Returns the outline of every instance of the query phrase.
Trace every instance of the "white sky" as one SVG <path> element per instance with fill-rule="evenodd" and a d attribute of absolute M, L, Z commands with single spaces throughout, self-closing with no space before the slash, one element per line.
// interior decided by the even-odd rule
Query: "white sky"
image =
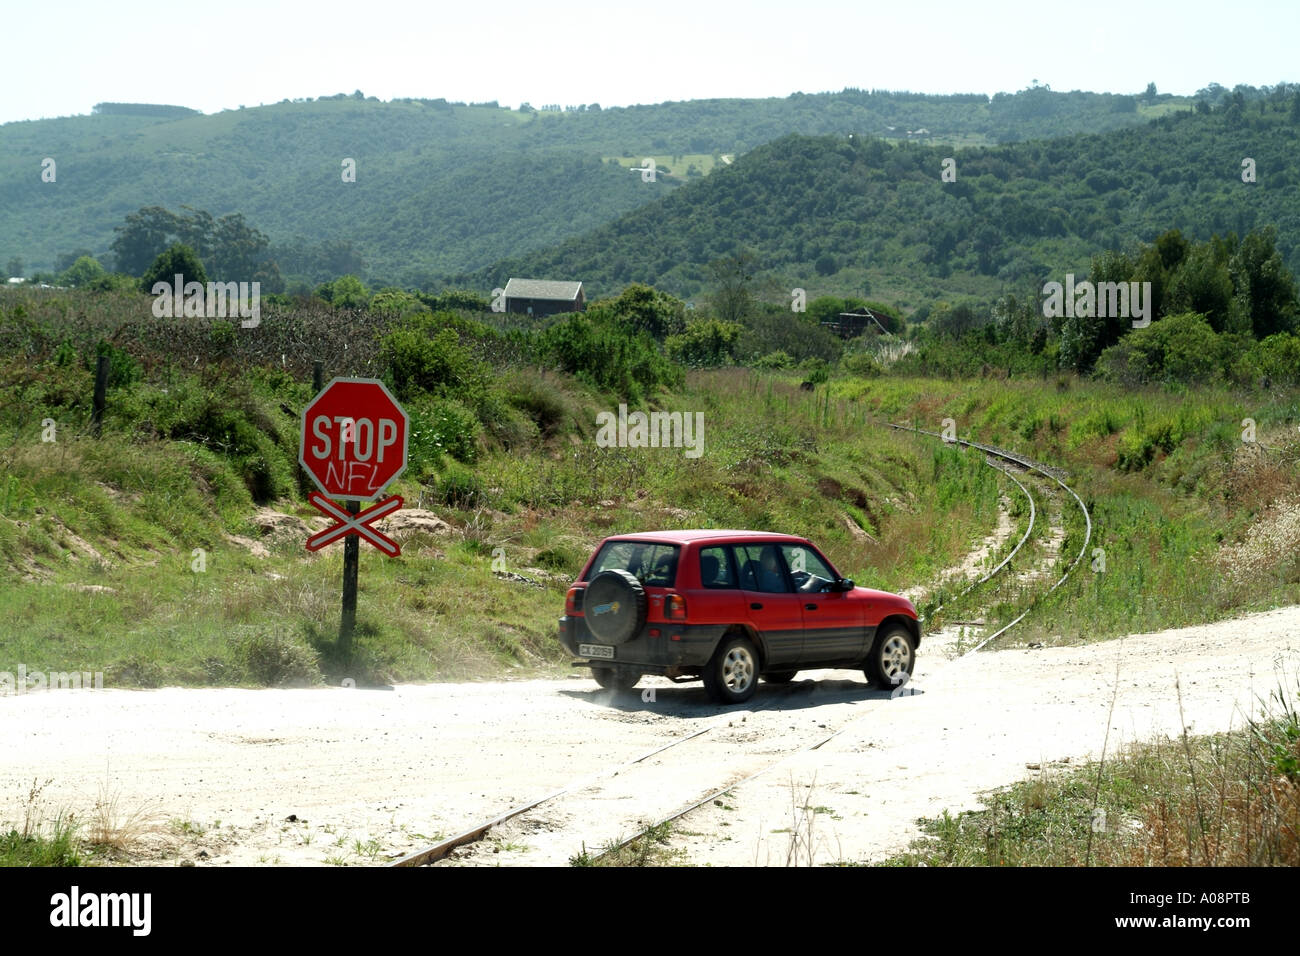
<path fill-rule="evenodd" d="M 1163 92 L 1190 94 L 1210 83 L 1262 85 L 1299 80 L 1300 1 L 1243 2 L 1113 0 L 1061 3 L 1051 0 L 904 0 L 844 2 L 833 0 L 709 0 L 677 4 L 646 0 L 443 2 L 439 0 L 325 0 L 297 5 L 268 0 L 73 2 L 8 4 L 0 14 L 0 122 L 87 113 L 99 101 L 168 103 L 211 111 L 360 90 L 384 100 L 399 96 L 445 97 L 449 100 L 618 105 L 716 97 L 782 96 L 854 87 L 929 92 L 1014 92 L 1037 80 L 1055 89 L 1140 93 L 1151 80 Z"/>

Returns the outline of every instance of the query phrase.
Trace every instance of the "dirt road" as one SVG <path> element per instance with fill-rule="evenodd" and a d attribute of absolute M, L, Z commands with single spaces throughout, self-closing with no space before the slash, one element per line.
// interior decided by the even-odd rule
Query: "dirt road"
<path fill-rule="evenodd" d="M 1280 660 L 1294 686 L 1300 649 L 1300 606 L 1227 622 L 1082 646 L 980 653 L 951 661 L 923 646 L 909 696 L 870 690 L 856 672 L 807 672 L 787 688 L 764 686 L 746 708 L 709 705 L 700 686 L 645 680 L 653 695 L 614 698 L 587 678 L 398 687 L 392 690 L 62 690 L 0 696 L 5 759 L 0 768 L 0 821 L 21 826 L 25 816 L 71 810 L 85 824 L 117 831 L 136 860 L 210 864 L 374 864 L 401 856 L 507 809 L 612 768 L 708 726 L 711 731 L 512 821 L 450 863 L 563 864 L 583 847 L 599 845 L 786 757 L 776 768 L 686 818 L 676 841 L 695 863 L 784 865 L 789 852 L 792 797 L 813 788 L 816 822 L 815 862 L 875 859 L 906 846 L 916 817 L 977 806 L 978 792 L 1023 778 L 1027 764 L 1083 759 L 1100 751 L 1119 669 L 1110 747 L 1180 730 L 1177 676 L 1186 718 L 1195 734 L 1227 729 L 1275 685 Z M 838 729 L 842 732 L 819 749 L 787 757 Z M 29 812 L 27 793 L 47 781 Z"/>

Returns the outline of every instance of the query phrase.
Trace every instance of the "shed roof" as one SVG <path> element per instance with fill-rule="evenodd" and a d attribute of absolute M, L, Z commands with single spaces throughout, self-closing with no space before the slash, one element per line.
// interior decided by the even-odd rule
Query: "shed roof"
<path fill-rule="evenodd" d="M 506 298 L 544 299 L 571 302 L 576 300 L 582 286 L 582 282 L 513 278 L 507 281 L 504 292 Z"/>

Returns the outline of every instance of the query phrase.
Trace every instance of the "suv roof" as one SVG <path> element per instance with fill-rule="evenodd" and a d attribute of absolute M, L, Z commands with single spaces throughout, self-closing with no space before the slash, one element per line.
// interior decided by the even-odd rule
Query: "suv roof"
<path fill-rule="evenodd" d="M 722 538 L 734 538 L 757 537 L 775 540 L 807 542 L 806 538 L 787 534 L 746 530 L 702 529 L 693 530 L 661 531 L 623 534 L 610 536 L 607 540 L 637 540 L 654 541 L 680 544 Z"/>

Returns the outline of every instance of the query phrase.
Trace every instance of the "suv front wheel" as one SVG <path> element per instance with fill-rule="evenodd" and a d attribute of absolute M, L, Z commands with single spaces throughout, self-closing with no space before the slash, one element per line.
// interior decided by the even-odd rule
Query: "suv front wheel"
<path fill-rule="evenodd" d="M 876 687 L 891 690 L 906 682 L 912 674 L 915 662 L 915 646 L 911 635 L 906 628 L 896 624 L 875 640 L 867 658 L 864 670 L 869 681 Z"/>
<path fill-rule="evenodd" d="M 757 652 L 752 642 L 744 636 L 734 635 L 721 643 L 702 675 L 705 689 L 710 699 L 717 703 L 730 704 L 742 703 L 752 697 L 756 689 L 759 676 L 759 661 Z"/>

